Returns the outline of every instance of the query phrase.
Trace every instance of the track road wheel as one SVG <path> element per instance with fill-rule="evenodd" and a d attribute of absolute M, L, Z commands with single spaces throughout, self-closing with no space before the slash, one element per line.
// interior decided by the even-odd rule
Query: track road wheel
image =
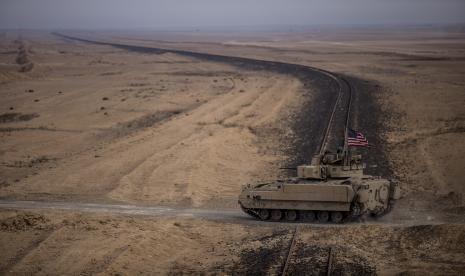
<path fill-rule="evenodd" d="M 277 221 L 281 220 L 282 216 L 282 211 L 277 209 L 273 209 L 272 211 L 271 209 L 271 220 L 276 221 Z"/>
<path fill-rule="evenodd" d="M 320 223 L 324 223 L 328 221 L 329 217 L 329 213 L 326 211 L 319 211 L 317 215 L 318 220 Z"/>
<path fill-rule="evenodd" d="M 308 222 L 312 222 L 315 221 L 316 217 L 315 212 L 311 211 L 304 211 L 301 213 L 301 217 L 304 221 Z"/>
<path fill-rule="evenodd" d="M 331 221 L 335 223 L 339 223 L 341 222 L 343 218 L 343 214 L 341 212 L 337 211 L 333 212 L 331 212 Z"/>
<path fill-rule="evenodd" d="M 262 220 L 268 220 L 270 216 L 270 211 L 267 209 L 260 209 L 258 213 L 259 218 Z"/>
<path fill-rule="evenodd" d="M 287 221 L 295 221 L 297 218 L 297 212 L 294 210 L 287 210 L 285 214 L 285 217 Z"/>

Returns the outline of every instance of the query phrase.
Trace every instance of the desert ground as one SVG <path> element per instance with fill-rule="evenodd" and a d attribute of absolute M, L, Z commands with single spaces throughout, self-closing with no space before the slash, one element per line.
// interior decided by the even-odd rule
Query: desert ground
<path fill-rule="evenodd" d="M 324 109 L 325 84 L 317 80 L 303 80 L 294 74 L 165 52 L 150 53 L 68 39 L 43 31 L 2 31 L 0 37 L 0 206 L 0 256 L 0 274 L 90 274 L 113 275 L 153 274 L 282 274 L 287 259 L 286 275 L 326 275 L 330 250 L 333 257 L 332 274 L 337 275 L 410 275 L 423 274 L 460 275 L 465 273 L 465 142 L 465 34 L 461 28 L 330 28 L 258 33 L 171 33 L 112 31 L 100 32 L 68 31 L 62 34 L 101 42 L 179 50 L 307 65 L 343 74 L 356 90 L 351 125 L 365 133 L 373 147 L 361 150 L 367 165 L 366 172 L 397 180 L 402 190 L 402 197 L 389 215 L 377 220 L 369 218 L 340 225 L 311 223 L 260 222 L 241 214 L 236 202 L 242 184 L 268 181 L 288 176 L 289 172 L 278 168 L 310 161 L 311 152 L 307 152 L 304 121 L 319 120 Z M 91 208 L 91 204 L 110 206 L 160 207 L 170 211 L 143 213 Z M 35 208 L 20 202 L 37 202 Z M 40 208 L 49 203 L 63 204 Z"/>

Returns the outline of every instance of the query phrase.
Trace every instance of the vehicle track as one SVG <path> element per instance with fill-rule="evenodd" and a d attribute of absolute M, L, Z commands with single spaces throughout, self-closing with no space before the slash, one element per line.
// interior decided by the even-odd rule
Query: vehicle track
<path fill-rule="evenodd" d="M 295 246 L 296 241 L 296 237 L 298 233 L 299 228 L 296 226 L 293 233 L 288 251 L 287 250 L 287 255 L 285 259 L 285 260 L 281 274 L 281 276 L 285 276 L 287 274 L 288 268 L 290 264 L 290 260 Z"/>
<path fill-rule="evenodd" d="M 352 100 L 352 89 L 350 84 L 345 78 L 333 74 L 334 80 L 338 83 L 339 89 L 337 98 L 332 109 L 331 115 L 328 121 L 324 135 L 322 139 L 318 153 L 321 155 L 326 151 L 335 151 L 339 147 L 343 145 L 340 142 L 342 137 L 344 144 L 346 137 L 347 133 L 346 133 L 349 126 L 350 120 L 350 112 Z M 340 126 L 344 126 L 343 128 Z"/>

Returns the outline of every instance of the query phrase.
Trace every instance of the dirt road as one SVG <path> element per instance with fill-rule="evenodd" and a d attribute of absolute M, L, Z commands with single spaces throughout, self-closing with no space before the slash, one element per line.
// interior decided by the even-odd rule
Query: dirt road
<path fill-rule="evenodd" d="M 22 201 L 0 200 L 0 208 L 7 209 L 39 210 L 42 209 L 65 210 L 73 212 L 82 212 L 101 213 L 116 214 L 139 215 L 155 216 L 186 217 L 192 216 L 193 217 L 230 220 L 239 218 L 244 219 L 248 217 L 237 209 L 211 209 L 189 208 L 158 206 L 143 206 L 131 205 L 113 204 L 91 203 L 69 202 L 39 201 Z"/>
<path fill-rule="evenodd" d="M 0 208 L 5 209 L 32 210 L 59 210 L 72 212 L 84 212 L 102 214 L 114 214 L 137 215 L 156 217 L 169 217 L 176 218 L 189 217 L 207 219 L 232 223 L 260 225 L 260 224 L 267 225 L 273 224 L 291 226 L 295 223 L 283 222 L 265 222 L 256 220 L 245 214 L 238 209 L 225 209 L 189 208 L 161 206 L 148 206 L 117 204 L 92 203 L 76 202 L 44 201 L 28 201 L 0 200 Z M 436 225 L 453 222 L 457 223 L 461 221 L 465 223 L 465 219 L 460 220 L 460 216 L 453 216 L 445 217 L 438 214 L 411 211 L 406 213 L 395 212 L 383 218 L 365 218 L 355 221 L 351 221 L 341 224 L 326 223 L 326 224 L 298 222 L 294 224 L 301 225 L 308 225 L 326 227 L 351 227 L 360 223 L 372 225 L 385 225 L 403 227 L 409 227 L 419 225 Z"/>

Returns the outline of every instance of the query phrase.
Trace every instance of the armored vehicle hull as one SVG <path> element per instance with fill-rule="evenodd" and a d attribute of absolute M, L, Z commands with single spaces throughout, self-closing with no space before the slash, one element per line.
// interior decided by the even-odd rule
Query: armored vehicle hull
<path fill-rule="evenodd" d="M 393 203 L 399 196 L 399 190 L 396 184 L 388 182 L 388 180 L 365 176 L 365 177 L 336 180 L 320 181 L 301 179 L 295 179 L 255 185 L 244 186 L 239 197 L 239 203 L 244 212 L 250 215 L 263 220 L 279 220 L 283 219 L 293 221 L 298 219 L 311 221 L 316 219 L 321 222 L 331 221 L 338 223 L 348 219 L 366 214 L 377 216 L 382 215 L 389 211 Z"/>

